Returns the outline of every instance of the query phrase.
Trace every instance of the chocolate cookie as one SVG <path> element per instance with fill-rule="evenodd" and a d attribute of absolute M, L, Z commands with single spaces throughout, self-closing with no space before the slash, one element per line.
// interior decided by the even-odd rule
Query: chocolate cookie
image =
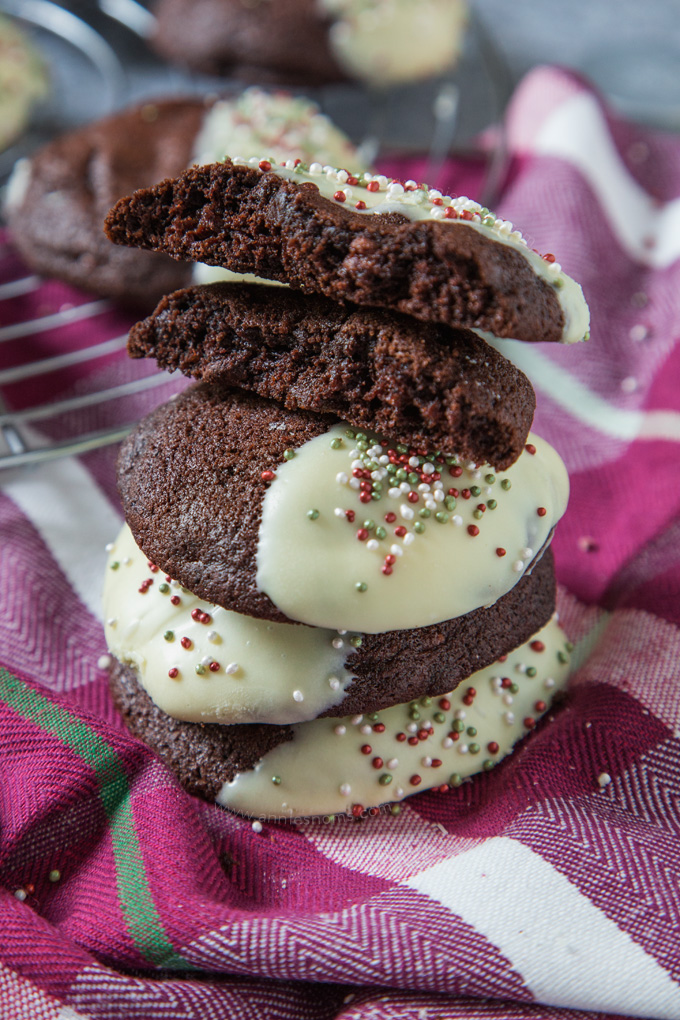
<path fill-rule="evenodd" d="M 103 296 L 121 298 L 148 306 L 162 294 L 190 283 L 191 267 L 161 254 L 115 248 L 102 232 L 103 219 L 113 203 L 134 189 L 147 186 L 165 176 L 179 174 L 191 161 L 194 142 L 205 113 L 205 105 L 198 100 L 181 99 L 140 105 L 55 139 L 16 168 L 9 190 L 7 214 L 14 241 L 30 268 Z"/>
<path fill-rule="evenodd" d="M 118 661 L 136 664 L 142 684 L 160 708 L 178 718 L 195 722 L 292 724 L 317 717 L 370 712 L 417 697 L 446 693 L 471 673 L 506 653 L 541 627 L 554 612 L 555 588 L 552 554 L 548 551 L 509 593 L 490 606 L 430 627 L 376 634 L 361 634 L 297 625 L 271 623 L 223 610 L 197 598 L 149 566 L 146 556 L 134 543 L 126 527 L 110 547 L 103 598 L 107 644 Z"/>
<path fill-rule="evenodd" d="M 511 225 L 466 199 L 451 199 L 410 181 L 405 184 L 367 173 L 358 178 L 320 165 L 285 167 L 263 160 L 251 166 L 232 161 L 195 168 L 119 201 L 107 218 L 106 231 L 113 242 L 149 249 L 286 283 L 307 293 L 320 293 L 335 300 L 401 311 L 422 320 L 481 329 L 501 337 L 570 342 L 585 338 L 589 315 L 579 286 L 563 273 L 551 254 L 544 259 L 532 251 Z"/>
<path fill-rule="evenodd" d="M 565 686 L 569 668 L 569 644 L 553 618 L 527 641 L 496 662 L 473 674 L 457 689 L 435 700 L 425 697 L 373 713 L 313 720 L 292 726 L 226 725 L 182 722 L 162 713 L 140 686 L 132 670 L 114 663 L 110 678 L 112 696 L 129 729 L 160 755 L 188 791 L 250 816 L 276 818 L 349 811 L 357 817 L 372 806 L 435 787 L 443 791 L 460 785 L 465 777 L 493 769 L 519 739 L 535 728 L 554 696 Z"/>
<path fill-rule="evenodd" d="M 453 441 L 461 456 L 504 469 L 516 460 L 524 447 L 536 404 L 533 391 L 525 375 L 469 330 L 417 322 L 398 313 L 376 312 L 280 288 L 217 284 L 186 289 L 165 297 L 152 315 L 131 329 L 127 350 L 132 357 L 153 357 L 161 368 L 180 371 L 199 380 L 221 382 L 273 400 L 290 410 L 301 409 L 333 414 L 357 427 L 372 429 L 405 444 L 450 451 Z"/>
<path fill-rule="evenodd" d="M 460 461 L 456 457 L 423 453 L 405 446 L 377 445 L 370 437 L 347 428 L 333 416 L 307 411 L 290 411 L 254 395 L 202 382 L 156 410 L 124 441 L 119 460 L 119 491 L 132 536 L 150 560 L 200 598 L 253 617 L 370 633 L 419 627 L 458 616 L 494 602 L 509 591 L 545 544 L 566 505 L 567 475 L 555 451 L 534 436 L 517 462 L 504 475 Z"/>

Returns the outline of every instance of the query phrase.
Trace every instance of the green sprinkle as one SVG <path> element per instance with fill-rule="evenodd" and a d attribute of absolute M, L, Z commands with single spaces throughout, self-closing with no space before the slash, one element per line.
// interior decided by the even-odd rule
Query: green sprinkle
<path fill-rule="evenodd" d="M 399 468 L 396 473 L 396 479 L 401 482 L 406 480 L 408 475 L 404 468 Z"/>
<path fill-rule="evenodd" d="M 553 281 L 553 287 L 556 289 L 562 289 L 564 285 L 564 281 L 560 276 Z"/>
<path fill-rule="evenodd" d="M 474 497 L 478 497 L 481 493 L 481 489 L 479 486 L 475 485 L 476 486 L 471 486 L 470 491 L 470 492 Z"/>
<path fill-rule="evenodd" d="M 420 704 L 425 707 L 428 707 L 432 702 L 432 698 L 429 696 L 425 696 L 420 699 Z"/>
<path fill-rule="evenodd" d="M 467 729 L 467 734 L 470 736 L 476 736 L 477 734 L 477 729 L 473 726 L 469 726 Z"/>
<path fill-rule="evenodd" d="M 486 759 L 483 763 L 482 767 L 486 771 L 490 771 L 494 766 L 494 761 L 490 759 Z"/>
<path fill-rule="evenodd" d="M 357 442 L 357 447 L 359 451 L 363 453 L 367 451 L 368 447 L 369 444 L 364 440 Z"/>
<path fill-rule="evenodd" d="M 164 634 L 164 639 L 168 642 L 170 642 L 174 640 L 174 632 L 171 630 L 167 630 Z"/>
<path fill-rule="evenodd" d="M 393 464 L 394 463 L 390 463 L 386 466 L 386 470 L 389 475 L 395 474 L 398 470 L 397 465 Z"/>
<path fill-rule="evenodd" d="M 486 475 L 485 476 L 485 482 L 489 485 L 493 484 L 496 480 L 496 476 L 494 474 L 490 473 Z"/>
<path fill-rule="evenodd" d="M 379 776 L 379 781 L 380 785 L 387 786 L 392 782 L 393 778 L 391 774 L 386 773 Z"/>
<path fill-rule="evenodd" d="M 483 511 L 479 509 L 476 509 L 473 513 L 473 517 L 478 520 L 482 519 L 483 515 Z"/>
<path fill-rule="evenodd" d="M 421 717 L 419 711 L 418 713 L 417 709 L 414 708 L 410 710 L 409 714 L 410 718 L 414 721 L 418 721 Z"/>
<path fill-rule="evenodd" d="M 590 331 L 586 331 L 586 332 L 584 335 L 583 339 L 585 342 L 589 341 L 591 336 Z"/>
<path fill-rule="evenodd" d="M 498 506 L 497 501 L 494 499 L 489 499 L 486 504 L 488 509 L 493 510 Z"/>
<path fill-rule="evenodd" d="M 273 775 L 275 776 L 272 776 L 272 783 L 275 785 L 280 785 L 281 783 L 281 777 L 277 775 Z"/>
<path fill-rule="evenodd" d="M 457 719 L 453 721 L 452 727 L 455 732 L 461 733 L 465 730 L 465 726 L 463 720 Z"/>
<path fill-rule="evenodd" d="M 360 431 L 356 433 L 355 437 L 357 441 L 363 441 L 367 440 L 367 438 L 366 434 Z"/>
<path fill-rule="evenodd" d="M 375 486 L 372 492 L 371 497 L 372 501 L 379 501 L 382 497 L 382 492 L 377 489 Z"/>
<path fill-rule="evenodd" d="M 205 666 L 203 664 L 199 663 L 195 666 L 195 673 L 199 675 L 201 675 L 205 674 L 206 670 Z"/>
<path fill-rule="evenodd" d="M 480 749 L 480 745 L 476 743 L 470 743 L 468 746 L 469 753 L 474 754 L 479 753 Z"/>
<path fill-rule="evenodd" d="M 368 519 L 363 522 L 363 527 L 369 531 L 374 530 L 376 526 L 375 521 Z"/>
<path fill-rule="evenodd" d="M 49 872 L 49 882 L 55 883 L 59 881 L 61 877 L 61 873 L 58 869 L 54 869 Z"/>
<path fill-rule="evenodd" d="M 420 480 L 420 476 L 414 472 L 408 473 L 408 480 L 411 485 L 417 485 Z"/>
<path fill-rule="evenodd" d="M 457 505 L 457 501 L 455 497 L 451 496 L 447 496 L 444 501 L 444 505 L 449 512 L 455 509 Z"/>
<path fill-rule="evenodd" d="M 355 648 L 361 647 L 363 640 L 361 636 L 357 635 L 353 635 L 349 640 L 350 645 Z"/>
<path fill-rule="evenodd" d="M 159 589 L 158 589 L 161 593 L 166 594 L 170 591 L 170 586 L 166 583 L 164 582 L 159 585 Z"/>
<path fill-rule="evenodd" d="M 449 784 L 453 787 L 459 787 L 462 783 L 462 778 L 460 774 L 454 773 L 449 777 Z"/>
<path fill-rule="evenodd" d="M 452 455 L 448 455 L 445 459 L 447 466 L 451 466 L 457 464 L 457 459 L 456 457 Z"/>
<path fill-rule="evenodd" d="M 324 816 L 324 822 L 328 824 L 333 824 L 335 821 L 335 814 L 331 814 L 329 815 Z"/>
<path fill-rule="evenodd" d="M 527 668 L 526 673 L 527 676 L 532 678 L 536 676 L 537 674 L 537 668 L 532 666 Z"/>
<path fill-rule="evenodd" d="M 519 685 L 516 683 L 512 683 L 509 689 L 512 694 L 517 694 L 519 691 Z"/>
<path fill-rule="evenodd" d="M 431 517 L 431 511 L 427 508 L 423 508 L 419 510 L 419 516 L 424 519 Z"/>
<path fill-rule="evenodd" d="M 119 569 L 120 565 L 120 561 L 113 561 L 110 565 L 110 570 L 115 570 Z"/>
<path fill-rule="evenodd" d="M 401 806 L 398 804 L 392 804 L 390 808 L 390 813 L 394 816 L 398 816 L 401 812 Z"/>
<path fill-rule="evenodd" d="M 557 653 L 557 658 L 560 663 L 565 664 L 568 662 L 568 657 L 565 652 L 559 651 Z"/>
<path fill-rule="evenodd" d="M 385 528 L 381 526 L 377 526 L 375 530 L 375 535 L 377 539 L 383 539 L 386 537 L 387 533 Z"/>
<path fill-rule="evenodd" d="M 379 719 L 379 715 L 376 711 L 376 713 L 367 714 L 366 718 L 371 722 L 377 722 Z"/>
<path fill-rule="evenodd" d="M 433 716 L 434 721 L 440 724 L 446 722 L 446 715 L 442 712 L 436 712 Z"/>
<path fill-rule="evenodd" d="M 345 432 L 345 436 L 353 440 L 355 436 L 354 430 L 350 429 L 346 429 Z"/>
<path fill-rule="evenodd" d="M 366 591 L 368 587 L 367 582 L 360 581 L 355 583 L 355 590 L 360 593 L 362 593 Z"/>
<path fill-rule="evenodd" d="M 509 490 L 512 486 L 511 480 L 507 478 L 504 478 L 501 482 L 501 486 L 505 491 Z"/>
<path fill-rule="evenodd" d="M 336 437 L 331 440 L 330 447 L 335 450 L 341 448 L 344 444 L 342 438 Z M 293 454 L 293 451 L 285 451 L 284 458 L 289 452 Z"/>
<path fill-rule="evenodd" d="M 284 450 L 283 457 L 285 461 L 289 461 L 293 459 L 296 455 L 295 450 L 291 448 Z M 335 449 L 342 445 L 342 439 L 335 439 L 331 441 L 331 446 Z"/>
<path fill-rule="evenodd" d="M 314 508 L 307 511 L 307 517 L 311 520 L 315 520 L 319 518 L 320 512 L 318 509 Z"/>
<path fill-rule="evenodd" d="M 566 651 L 570 653 L 573 652 L 574 646 L 572 642 L 568 641 L 565 644 Z"/>
<path fill-rule="evenodd" d="M 443 524 L 448 522 L 449 516 L 447 512 L 443 511 L 437 511 L 435 514 L 435 520 L 439 523 Z"/>
<path fill-rule="evenodd" d="M 398 453 L 403 454 L 407 453 L 408 452 L 408 448 L 406 445 L 402 444 L 398 444 L 396 449 Z"/>
<path fill-rule="evenodd" d="M 422 534 L 426 530 L 424 524 L 420 521 L 416 521 L 413 526 L 415 533 Z"/>

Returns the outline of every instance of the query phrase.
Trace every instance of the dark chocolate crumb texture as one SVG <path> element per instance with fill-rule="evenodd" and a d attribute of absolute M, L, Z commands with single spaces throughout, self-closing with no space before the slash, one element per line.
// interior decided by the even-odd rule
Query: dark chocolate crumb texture
<path fill-rule="evenodd" d="M 379 432 L 407 445 L 455 452 L 468 459 L 507 469 L 524 449 L 536 402 L 530 383 L 522 373 L 470 330 L 416 321 L 398 313 L 370 310 L 286 289 L 224 283 L 186 289 L 165 297 L 151 316 L 131 329 L 128 350 L 132 357 L 153 357 L 162 369 L 176 370 L 204 381 L 217 381 L 272 399 L 291 410 L 301 409 L 333 414 L 355 426 Z"/>
<path fill-rule="evenodd" d="M 518 461 L 502 473 L 449 453 L 413 448 L 347 426 L 334 416 L 307 411 L 290 411 L 256 396 L 201 382 L 149 415 L 124 442 L 119 461 L 119 489 L 127 521 L 138 545 L 155 565 L 202 599 L 254 617 L 369 633 L 425 627 L 492 604 L 513 588 L 544 547 L 566 506 L 569 483 L 561 459 L 547 443 L 531 435 Z"/>
<path fill-rule="evenodd" d="M 364 306 L 391 308 L 424 320 L 464 326 L 522 340 L 572 342 L 588 338 L 588 311 L 580 287 L 563 272 L 551 252 L 542 256 L 530 249 L 514 226 L 469 199 L 445 196 L 413 181 L 402 182 L 367 173 L 358 176 L 313 162 L 310 166 L 291 160 L 280 166 L 269 160 L 233 160 L 192 169 L 119 201 L 106 218 L 106 231 L 113 242 L 157 251 L 288 284 L 297 289 Z"/>
<path fill-rule="evenodd" d="M 161 710 L 176 718 L 198 723 L 295 723 L 315 718 L 375 711 L 413 698 L 444 694 L 477 670 L 505 654 L 544 625 L 555 611 L 555 587 L 552 555 L 549 548 L 531 571 L 493 605 L 426 628 L 377 634 L 365 634 L 259 620 L 202 601 L 151 562 L 136 545 L 127 526 L 109 547 L 104 596 L 107 644 L 115 658 L 133 667 L 141 684 Z"/>
<path fill-rule="evenodd" d="M 522 645 L 472 676 L 452 692 L 435 699 L 427 696 L 377 712 L 318 719 L 290 726 L 202 724 L 175 719 L 162 712 L 139 684 L 132 669 L 114 664 L 111 674 L 112 695 L 130 730 L 158 752 L 188 791 L 248 815 L 271 819 L 343 812 L 360 817 L 378 805 L 430 789 L 444 791 L 461 785 L 469 775 L 493 769 L 521 738 L 535 728 L 567 681 L 571 647 L 554 619 Z"/>

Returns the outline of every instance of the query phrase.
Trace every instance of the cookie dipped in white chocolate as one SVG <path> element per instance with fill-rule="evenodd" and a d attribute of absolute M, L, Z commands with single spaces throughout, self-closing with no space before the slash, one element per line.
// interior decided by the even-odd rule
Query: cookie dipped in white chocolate
<path fill-rule="evenodd" d="M 572 343 L 589 339 L 589 311 L 581 287 L 564 272 L 552 253 L 541 255 L 530 248 L 522 235 L 509 221 L 501 219 L 487 208 L 464 196 L 454 198 L 410 180 L 405 183 L 370 173 L 356 173 L 315 162 L 309 164 L 288 162 L 279 165 L 274 159 L 243 158 L 233 157 L 231 162 L 273 173 L 296 184 L 313 183 L 325 199 L 344 206 L 349 210 L 367 215 L 398 213 L 413 221 L 433 220 L 441 224 L 448 224 L 454 229 L 469 229 L 477 231 L 493 241 L 513 248 L 525 258 L 536 275 L 553 289 L 561 308 L 564 321 L 562 343 Z"/>
<path fill-rule="evenodd" d="M 566 687 L 570 646 L 554 618 L 532 639 L 496 663 L 472 675 L 452 693 L 440 698 L 426 698 L 366 716 L 319 719 L 295 726 L 293 739 L 270 750 L 253 770 L 244 772 L 222 787 L 217 797 L 218 804 L 252 816 L 275 818 L 350 812 L 359 816 L 368 808 L 435 787 L 459 786 L 464 778 L 494 767 L 535 724 L 556 691 Z"/>
<path fill-rule="evenodd" d="M 139 680 L 157 706 L 175 718 L 196 722 L 246 723 L 253 722 L 289 723 L 312 719 L 341 702 L 353 678 L 344 665 L 351 655 L 357 635 L 252 619 L 202 601 L 156 569 L 138 547 L 126 525 L 110 548 L 104 590 L 107 647 L 121 663 L 132 665 Z"/>
<path fill-rule="evenodd" d="M 263 501 L 257 552 L 257 585 L 288 618 L 312 625 L 372 633 L 425 627 L 494 603 L 512 588 L 545 545 L 568 503 L 568 476 L 557 451 L 533 435 L 517 461 L 504 473 L 459 463 L 455 457 L 424 456 L 401 446 L 395 447 L 340 424 L 300 447 L 291 458 L 278 466 Z"/>

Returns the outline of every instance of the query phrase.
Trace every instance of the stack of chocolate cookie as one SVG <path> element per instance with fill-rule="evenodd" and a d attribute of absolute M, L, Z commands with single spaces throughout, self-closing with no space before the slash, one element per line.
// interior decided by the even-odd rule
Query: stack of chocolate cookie
<path fill-rule="evenodd" d="M 372 810 L 425 788 L 449 789 L 477 771 L 492 768 L 537 721 L 568 674 L 568 645 L 554 618 L 555 584 L 549 541 L 568 499 L 568 479 L 560 457 L 530 431 L 535 396 L 527 379 L 478 334 L 571 342 L 587 336 L 588 316 L 582 293 L 552 258 L 531 251 L 513 227 L 468 199 L 452 199 L 422 185 L 320 166 L 237 160 L 192 169 L 118 203 L 106 220 L 110 239 L 289 284 L 287 288 L 222 283 L 176 291 L 130 333 L 129 352 L 201 380 L 144 420 L 124 444 L 119 461 L 119 487 L 127 524 L 110 550 L 105 597 L 109 647 L 116 659 L 111 689 L 130 729 L 158 751 L 188 790 L 250 815 L 274 817 Z"/>

